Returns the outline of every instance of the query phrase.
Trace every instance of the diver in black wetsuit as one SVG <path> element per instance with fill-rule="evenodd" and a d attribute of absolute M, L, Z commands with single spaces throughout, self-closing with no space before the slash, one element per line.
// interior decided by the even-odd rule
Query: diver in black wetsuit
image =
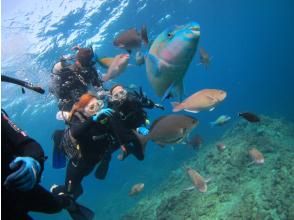
<path fill-rule="evenodd" d="M 113 149 L 111 148 L 114 144 L 113 136 L 111 131 L 109 125 L 113 111 L 110 109 L 102 109 L 103 105 L 103 101 L 97 99 L 94 95 L 87 93 L 80 97 L 79 101 L 74 105 L 69 115 L 68 121 L 69 127 L 63 132 L 63 136 L 60 141 L 60 143 L 55 143 L 55 147 L 59 147 L 66 155 L 69 159 L 66 172 L 65 185 L 53 186 L 52 191 L 55 192 L 63 192 L 72 195 L 75 200 L 83 193 L 83 191 L 81 183 L 84 177 L 88 175 L 95 167 L 98 164 L 104 160 L 110 161 L 111 154 Z M 101 166 L 99 165 L 95 173 L 96 178 L 103 179 L 105 178 L 108 168 L 108 163 Z"/>
<path fill-rule="evenodd" d="M 156 104 L 145 96 L 140 87 L 140 92 L 128 92 L 123 86 L 118 84 L 112 87 L 110 91 L 111 98 L 108 104 L 108 107 L 112 108 L 116 113 L 113 118 L 112 122 L 112 127 L 115 133 L 121 134 L 121 138 L 119 138 L 120 146 L 121 144 L 122 153 L 119 157 L 119 159 L 123 159 L 131 153 L 139 160 L 144 160 L 144 151 L 138 138 L 133 131 L 136 130 L 142 135 L 146 135 L 150 132 L 146 127 L 147 114 L 143 108 L 150 108 L 148 109 L 157 108 L 164 110 L 164 108 L 162 105 Z"/>
<path fill-rule="evenodd" d="M 94 217 L 94 213 L 90 210 L 74 202 L 72 198 L 63 194 L 57 195 L 53 195 L 39 184 L 44 167 L 44 163 L 45 159 L 44 152 L 41 146 L 13 123 L 5 112 L 1 108 L 1 186 L 2 200 L 1 207 L 2 211 L 1 215 L 1 219 L 10 220 L 23 220 L 32 219 L 28 214 L 29 211 L 41 212 L 50 214 L 58 212 L 65 208 L 74 220 L 89 220 Z M 44 90 L 40 87 L 35 86 L 26 82 L 10 77 L 1 77 L 1 81 L 4 81 L 18 84 L 43 94 Z"/>
<path fill-rule="evenodd" d="M 99 76 L 94 66 L 95 62 L 92 61 L 94 56 L 92 48 L 82 48 L 76 47 L 74 48 L 79 51 L 76 55 L 76 60 L 74 64 L 67 63 L 67 59 L 63 58 L 62 57 L 61 61 L 55 64 L 52 70 L 50 87 L 49 91 L 57 98 L 59 110 L 66 111 L 70 111 L 74 103 L 77 102 L 79 97 L 88 91 L 90 86 L 93 86 L 96 92 L 103 92 L 102 81 Z"/>

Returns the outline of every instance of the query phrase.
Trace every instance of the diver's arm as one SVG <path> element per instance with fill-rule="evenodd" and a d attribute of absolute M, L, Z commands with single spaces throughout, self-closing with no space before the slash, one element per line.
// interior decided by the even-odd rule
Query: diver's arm
<path fill-rule="evenodd" d="M 149 99 L 146 97 L 142 98 L 140 101 L 141 105 L 143 108 L 147 108 L 151 109 L 155 107 L 155 106 L 154 102 L 150 99 Z"/>
<path fill-rule="evenodd" d="M 90 126 L 94 123 L 92 119 L 90 118 L 83 122 L 81 122 L 78 118 L 74 116 L 70 123 L 70 131 L 73 137 L 77 139 L 88 130 Z"/>
<path fill-rule="evenodd" d="M 92 84 L 95 88 L 99 90 L 101 87 L 103 90 L 102 78 L 101 80 L 99 73 L 95 70 L 97 69 L 92 68 L 94 69 L 91 71 Z"/>
<path fill-rule="evenodd" d="M 161 108 L 159 109 L 164 110 L 164 107 L 162 105 L 154 103 L 154 102 L 145 95 L 144 94 L 142 89 L 140 86 L 139 93 L 135 91 L 134 91 L 133 95 L 136 97 L 142 108 L 150 108 L 148 109 L 157 108 Z"/>
<path fill-rule="evenodd" d="M 1 114 L 1 124 L 2 128 L 5 132 L 5 136 L 1 138 L 7 138 L 12 144 L 11 148 L 12 147 L 14 147 L 13 151 L 16 156 L 27 157 L 31 157 L 39 162 L 41 169 L 39 173 L 38 179 L 40 179 L 40 177 L 44 168 L 44 163 L 45 159 L 44 152 L 42 148 L 38 142 L 31 138 L 23 131 L 16 126 L 7 116 L 2 113 Z"/>

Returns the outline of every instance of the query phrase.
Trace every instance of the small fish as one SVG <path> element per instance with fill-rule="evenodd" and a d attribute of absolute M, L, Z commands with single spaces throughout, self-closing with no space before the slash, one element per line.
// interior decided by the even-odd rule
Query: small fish
<path fill-rule="evenodd" d="M 138 183 L 134 185 L 133 185 L 131 189 L 128 194 L 130 196 L 134 196 L 139 194 L 144 188 L 144 183 Z"/>
<path fill-rule="evenodd" d="M 205 180 L 199 173 L 191 168 L 186 168 L 186 170 L 194 186 L 195 189 L 195 187 L 201 192 L 206 192 L 207 190 L 207 182 L 210 180 Z M 189 189 L 191 189 L 190 187 Z"/>
<path fill-rule="evenodd" d="M 120 54 L 116 56 L 115 57 L 107 71 L 108 72 L 104 75 L 103 75 L 102 79 L 104 82 L 109 80 L 115 78 L 121 74 L 126 68 L 128 66 L 129 56 L 128 54 Z"/>
<path fill-rule="evenodd" d="M 97 61 L 102 67 L 107 69 L 108 68 L 110 67 L 114 59 L 113 57 L 103 57 L 105 58 L 101 58 L 97 59 Z"/>
<path fill-rule="evenodd" d="M 23 87 L 21 88 L 22 94 L 25 94 L 25 89 Z"/>
<path fill-rule="evenodd" d="M 177 112 L 183 110 L 187 111 L 188 112 L 197 113 L 204 110 L 208 110 L 210 111 L 214 110 L 214 108 L 226 98 L 227 94 L 225 91 L 217 89 L 204 89 L 195 93 L 187 98 L 182 102 L 181 103 L 177 102 L 173 102 L 171 103 L 173 107 L 173 112 Z"/>
<path fill-rule="evenodd" d="M 199 50 L 200 54 L 200 63 L 198 64 L 203 65 L 204 65 L 205 69 L 207 70 L 209 65 L 210 65 L 212 58 L 212 56 L 211 58 L 207 52 L 206 52 L 204 48 L 200 48 Z"/>
<path fill-rule="evenodd" d="M 211 126 L 215 126 L 216 125 L 221 126 L 227 123 L 231 118 L 231 117 L 226 115 L 222 115 L 218 117 L 215 121 L 211 122 L 210 123 Z"/>
<path fill-rule="evenodd" d="M 130 54 L 133 49 L 141 48 L 141 44 L 142 40 L 147 46 L 148 42 L 147 30 L 145 26 L 143 26 L 140 33 L 134 28 L 132 28 L 119 34 L 114 40 L 113 42 L 114 46 L 127 50 Z"/>
<path fill-rule="evenodd" d="M 201 146 L 203 142 L 203 140 L 201 136 L 196 134 L 196 135 L 193 136 L 188 142 L 189 145 L 193 147 L 193 149 L 199 149 Z"/>
<path fill-rule="evenodd" d="M 216 146 L 219 151 L 224 151 L 226 147 L 227 146 L 223 143 L 217 143 Z"/>
<path fill-rule="evenodd" d="M 141 65 L 145 63 L 144 57 L 142 53 L 139 51 L 137 51 L 136 54 L 135 58 L 136 62 L 137 65 Z"/>
<path fill-rule="evenodd" d="M 260 122 L 260 118 L 256 115 L 250 112 L 245 112 L 237 114 L 242 117 L 248 121 L 253 123 Z"/>
<path fill-rule="evenodd" d="M 264 164 L 265 160 L 263 154 L 255 148 L 253 148 L 249 150 L 249 153 L 248 151 L 250 158 L 251 156 L 252 161 L 249 165 L 253 164 L 257 164 L 260 165 Z"/>

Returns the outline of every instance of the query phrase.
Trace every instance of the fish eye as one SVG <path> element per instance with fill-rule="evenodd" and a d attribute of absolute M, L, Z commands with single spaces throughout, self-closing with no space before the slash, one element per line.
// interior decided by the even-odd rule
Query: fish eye
<path fill-rule="evenodd" d="M 167 35 L 170 40 L 173 36 L 173 34 L 172 33 L 168 33 Z"/>

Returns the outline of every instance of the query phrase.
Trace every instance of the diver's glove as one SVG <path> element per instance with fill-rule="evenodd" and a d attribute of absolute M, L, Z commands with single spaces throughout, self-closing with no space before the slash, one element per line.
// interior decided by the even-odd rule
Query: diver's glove
<path fill-rule="evenodd" d="M 138 127 L 137 130 L 138 133 L 145 136 L 149 134 L 149 129 L 146 129 L 148 128 L 141 126 L 143 127 Z"/>
<path fill-rule="evenodd" d="M 98 112 L 94 115 L 93 114 L 92 119 L 95 123 L 96 122 L 99 120 L 101 120 L 105 118 L 106 117 L 111 117 L 114 112 L 115 111 L 109 108 L 104 108 L 106 109 L 103 109 Z"/>
<path fill-rule="evenodd" d="M 28 191 L 32 189 L 36 184 L 38 180 L 38 176 L 41 170 L 41 166 L 40 166 L 39 162 L 31 157 L 16 157 L 9 165 L 11 170 L 15 171 L 9 175 L 6 179 L 4 183 L 7 187 L 11 187 L 17 189 L 21 191 Z"/>

